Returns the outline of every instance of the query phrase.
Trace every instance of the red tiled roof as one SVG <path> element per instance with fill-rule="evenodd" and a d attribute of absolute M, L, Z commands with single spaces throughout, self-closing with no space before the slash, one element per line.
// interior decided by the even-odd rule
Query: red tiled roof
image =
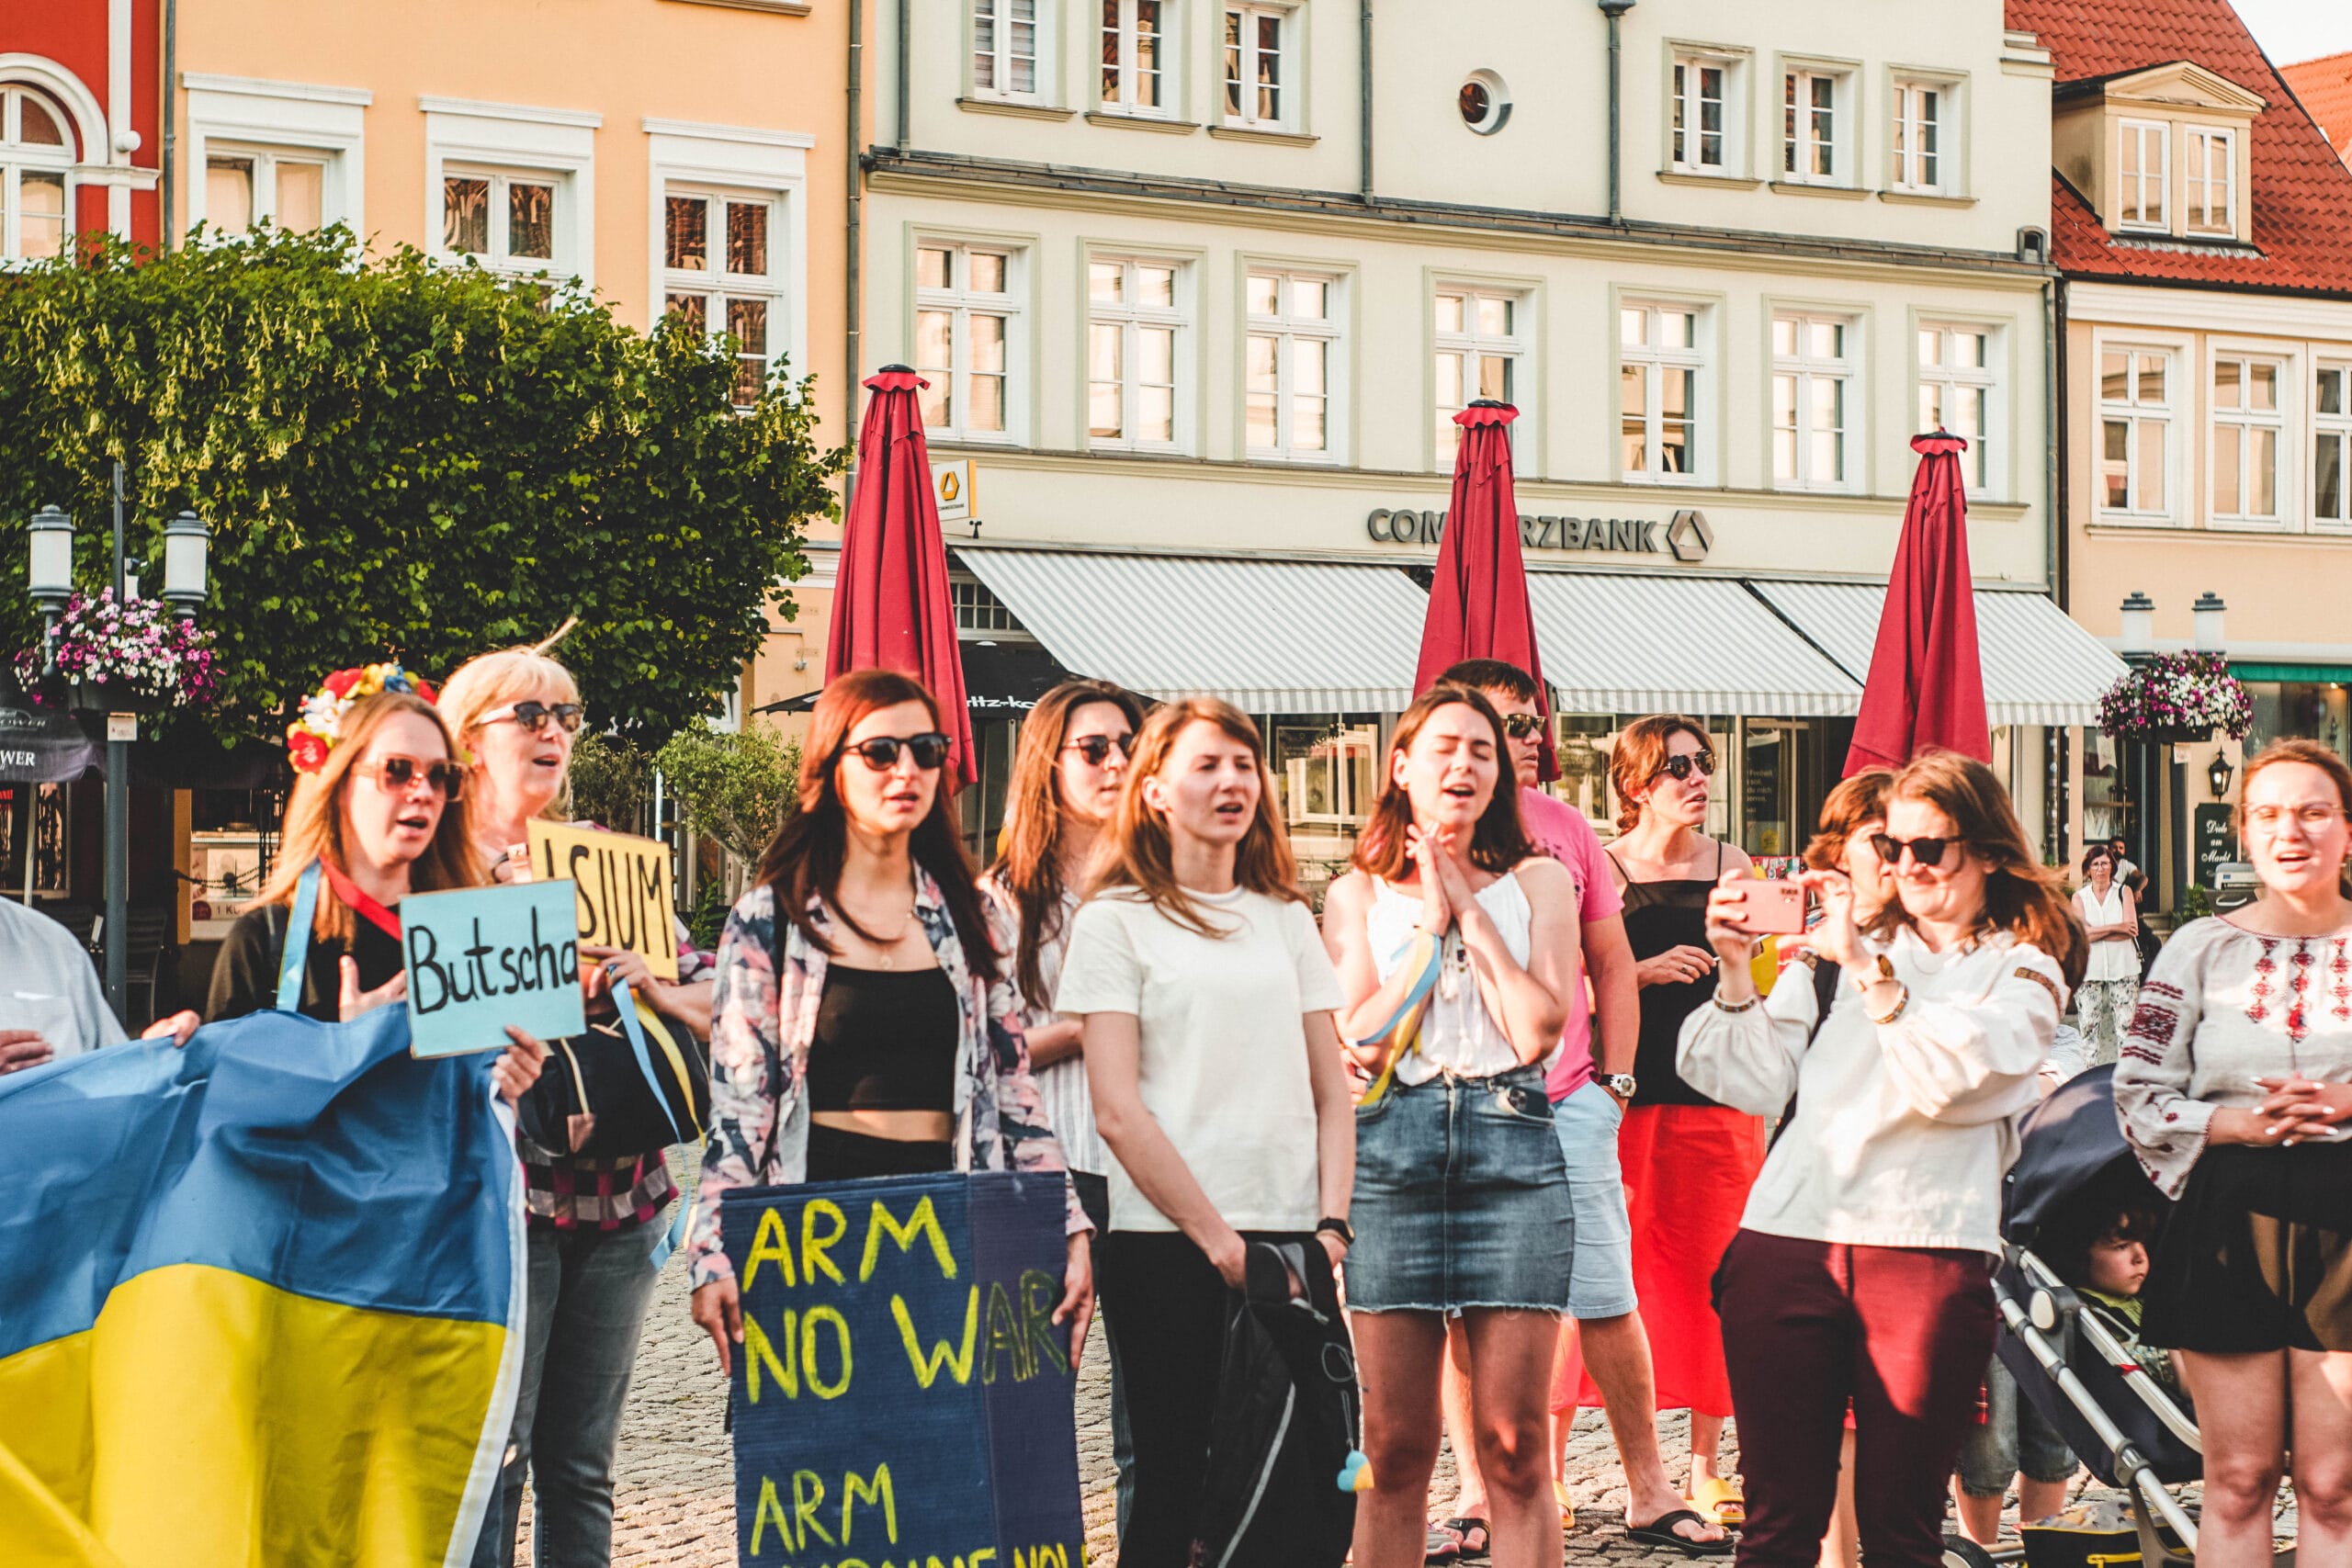
<path fill-rule="evenodd" d="M 2053 181 L 2052 246 L 2054 263 L 2070 276 L 2352 295 L 2352 169 L 2338 158 L 2226 0 L 2005 0 L 2008 28 L 2031 32 L 2053 58 L 2059 84 L 2120 75 L 2186 59 L 2261 96 L 2267 106 L 2254 122 L 2251 145 L 2250 254 L 2245 246 L 2216 247 L 2182 241 L 2119 240 L 2103 227 L 2086 197 L 2061 178 Z"/>
<path fill-rule="evenodd" d="M 2352 157 L 2352 51 L 2280 67 L 2281 74 L 2303 103 L 2304 107 L 2340 153 Z"/>

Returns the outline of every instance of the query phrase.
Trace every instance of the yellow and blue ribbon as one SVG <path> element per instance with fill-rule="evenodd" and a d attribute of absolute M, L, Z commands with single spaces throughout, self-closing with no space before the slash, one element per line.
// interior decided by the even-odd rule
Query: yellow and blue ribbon
<path fill-rule="evenodd" d="M 1417 930 L 1411 942 L 1390 969 L 1391 974 L 1401 967 L 1416 974 L 1412 987 L 1386 1021 L 1352 1044 L 1359 1048 L 1376 1041 L 1385 1042 L 1382 1069 L 1357 1102 L 1363 1107 L 1376 1103 L 1391 1084 L 1397 1063 L 1406 1053 L 1418 1047 L 1420 1024 L 1438 979 L 1442 962 L 1442 942 L 1429 931 Z"/>

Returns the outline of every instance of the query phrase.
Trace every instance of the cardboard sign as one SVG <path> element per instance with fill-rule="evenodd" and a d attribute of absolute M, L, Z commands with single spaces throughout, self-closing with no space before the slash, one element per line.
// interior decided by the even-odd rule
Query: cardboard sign
<path fill-rule="evenodd" d="M 816 1568 L 846 1562 L 1007 1568 L 1083 1568 L 1083 1535 L 1067 1325 L 1053 1325 L 1067 1257 L 1060 1176 L 987 1172 L 738 1190 L 724 1198 L 720 1227 L 741 1288 L 744 1339 L 735 1354 L 731 1390 L 740 1563 L 765 1568 Z"/>
<path fill-rule="evenodd" d="M 679 978 L 670 850 L 656 840 L 534 820 L 527 827 L 527 846 L 535 881 L 570 879 L 575 884 L 579 941 L 587 943 L 635 952 L 644 956 L 654 977 L 671 982 Z"/>
<path fill-rule="evenodd" d="M 510 1043 L 505 1027 L 514 1024 L 545 1041 L 582 1032 L 586 1026 L 579 976 L 572 887 L 569 882 L 535 883 L 408 896 L 401 907 L 413 1055 L 435 1057 L 502 1048 Z"/>

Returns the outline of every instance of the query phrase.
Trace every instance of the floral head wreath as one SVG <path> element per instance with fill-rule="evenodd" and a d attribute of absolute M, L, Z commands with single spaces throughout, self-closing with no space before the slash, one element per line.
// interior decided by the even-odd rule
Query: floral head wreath
<path fill-rule="evenodd" d="M 410 674 L 395 660 L 338 671 L 328 678 L 320 690 L 304 699 L 299 718 L 286 730 L 290 761 L 298 772 L 313 774 L 323 768 L 334 747 L 340 742 L 342 720 L 351 708 L 364 699 L 386 692 L 416 695 L 430 704 L 438 701 L 432 684 Z"/>

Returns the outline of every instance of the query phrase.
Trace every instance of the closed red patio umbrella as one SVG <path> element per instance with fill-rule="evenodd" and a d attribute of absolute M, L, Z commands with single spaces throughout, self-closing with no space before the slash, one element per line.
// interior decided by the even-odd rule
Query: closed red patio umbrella
<path fill-rule="evenodd" d="M 1967 445 L 1962 438 L 1939 431 L 1915 437 L 1910 445 L 1920 455 L 1845 772 L 1847 776 L 1873 766 L 1899 767 L 1922 750 L 1942 747 L 1989 762 L 1991 751 L 1967 538 L 1964 491 L 1959 456 Z"/>
<path fill-rule="evenodd" d="M 864 381 L 872 391 L 860 432 L 854 491 L 844 530 L 825 663 L 826 683 L 854 669 L 887 668 L 916 676 L 936 695 L 954 750 L 945 776 L 950 787 L 977 781 L 977 764 L 942 532 L 939 525 L 917 394 L 927 384 L 907 367 L 893 365 Z"/>
<path fill-rule="evenodd" d="M 1451 496 L 1428 606 L 1414 685 L 1417 694 L 1428 690 L 1446 668 L 1465 659 L 1491 658 L 1515 664 L 1535 678 L 1547 736 L 1551 716 L 1532 623 L 1515 497 L 1508 425 L 1519 416 L 1517 409 L 1498 401 L 1480 399 L 1453 417 L 1461 431 Z M 1547 744 L 1541 750 L 1541 777 L 1547 783 L 1559 777 L 1555 747 Z"/>

